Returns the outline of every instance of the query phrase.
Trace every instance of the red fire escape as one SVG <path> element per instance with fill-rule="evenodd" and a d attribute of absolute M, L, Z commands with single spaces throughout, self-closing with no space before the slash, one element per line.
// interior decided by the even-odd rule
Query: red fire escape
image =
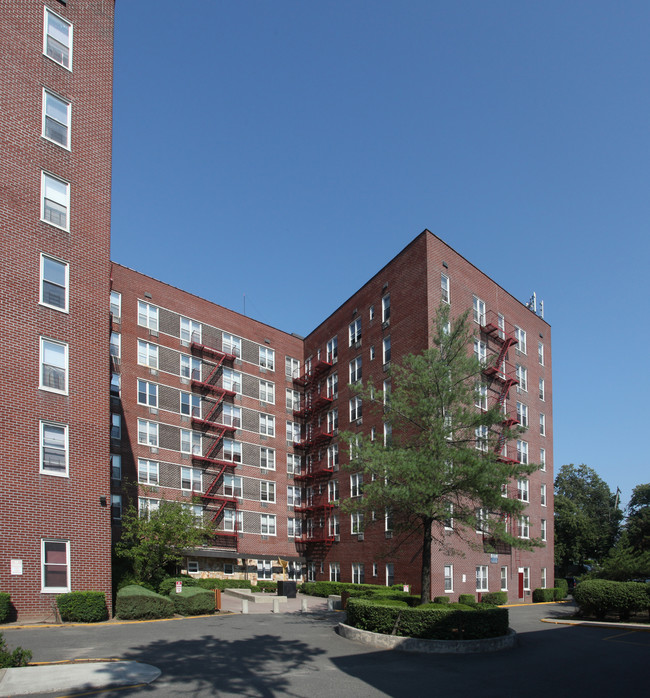
<path fill-rule="evenodd" d="M 310 559 L 322 559 L 336 539 L 330 529 L 330 515 L 334 505 L 328 501 L 327 481 L 334 471 L 328 460 L 327 447 L 334 435 L 334 430 L 328 426 L 326 411 L 334 399 L 326 394 L 325 379 L 333 363 L 318 359 L 307 364 L 304 373 L 294 379 L 294 383 L 304 389 L 300 409 L 294 411 L 294 416 L 303 421 L 302 439 L 293 446 L 304 453 L 305 458 L 304 467 L 300 475 L 294 479 L 298 482 L 305 485 L 306 491 L 305 499 L 295 512 L 302 514 L 302 536 L 296 539 L 296 545 Z"/>
<path fill-rule="evenodd" d="M 228 434 L 233 434 L 240 425 L 236 423 L 224 424 L 221 420 L 224 398 L 232 398 L 237 394 L 233 391 L 228 390 L 217 384 L 224 363 L 233 364 L 235 356 L 205 345 L 199 342 L 191 341 L 191 352 L 200 358 L 209 357 L 210 363 L 214 362 L 213 367 L 208 376 L 202 381 L 200 375 L 196 378 L 192 377 L 191 384 L 193 391 L 201 396 L 205 408 L 203 417 L 200 409 L 193 408 L 191 418 L 192 426 L 200 429 L 205 437 L 210 440 L 209 446 L 203 449 L 205 454 L 192 454 L 192 460 L 203 468 L 204 474 L 212 478 L 211 482 L 204 492 L 193 492 L 194 496 L 202 499 L 207 511 L 212 514 L 212 521 L 217 525 L 221 524 L 225 509 L 233 510 L 233 531 L 215 530 L 215 542 L 217 546 L 237 551 L 238 532 L 237 527 L 237 498 L 217 492 L 223 482 L 224 474 L 233 472 L 237 464 L 233 462 L 217 459 L 223 438 Z"/>

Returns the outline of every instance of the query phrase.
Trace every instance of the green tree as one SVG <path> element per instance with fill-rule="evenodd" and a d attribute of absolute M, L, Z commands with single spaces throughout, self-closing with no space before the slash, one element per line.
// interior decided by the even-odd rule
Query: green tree
<path fill-rule="evenodd" d="M 619 535 L 622 512 L 616 505 L 616 498 L 607 485 L 593 469 L 584 464 L 577 466 L 571 464 L 562 466 L 555 480 L 555 563 L 566 574 L 576 571 L 584 571 L 588 565 L 601 562 L 615 543 Z"/>
<path fill-rule="evenodd" d="M 502 430 L 503 414 L 498 406 L 479 410 L 484 367 L 470 350 L 474 339 L 467 312 L 450 323 L 448 306 L 443 304 L 434 318 L 431 347 L 419 354 L 406 356 L 399 365 L 392 364 L 390 372 L 391 390 L 389 394 L 374 391 L 371 385 L 360 391 L 366 405 L 371 404 L 381 411 L 392 435 L 385 443 L 357 433 L 344 433 L 341 440 L 350 444 L 350 461 L 346 469 L 363 472 L 363 496 L 350 499 L 344 505 L 345 510 L 362 514 L 365 521 L 371 521 L 373 513 L 383 520 L 384 512 L 390 512 L 396 533 L 421 535 L 421 602 L 430 601 L 432 545 L 436 542 L 443 550 L 454 551 L 458 540 L 450 544 L 449 532 L 445 535 L 444 524 L 453 516 L 453 534 L 475 545 L 478 515 L 488 527 L 491 538 L 516 547 L 531 548 L 540 541 L 516 538 L 517 519 L 525 507 L 519 500 L 502 496 L 502 487 L 514 478 L 528 476 L 537 466 L 502 461 L 498 456 L 503 436 L 510 439 L 515 432 Z"/>
<path fill-rule="evenodd" d="M 634 489 L 630 501 L 627 508 L 627 519 L 625 524 L 625 528 L 631 547 L 638 552 L 650 552 L 650 483 L 637 485 Z"/>
<path fill-rule="evenodd" d="M 122 537 L 115 547 L 116 555 L 125 560 L 131 565 L 136 581 L 149 583 L 157 587 L 158 583 L 169 574 L 173 574 L 176 567 L 183 561 L 183 551 L 204 544 L 210 534 L 209 528 L 197 520 L 192 511 L 185 507 L 181 503 L 163 500 L 157 510 L 153 511 L 147 516 L 140 516 L 134 506 L 129 507 L 123 516 L 122 523 Z"/>

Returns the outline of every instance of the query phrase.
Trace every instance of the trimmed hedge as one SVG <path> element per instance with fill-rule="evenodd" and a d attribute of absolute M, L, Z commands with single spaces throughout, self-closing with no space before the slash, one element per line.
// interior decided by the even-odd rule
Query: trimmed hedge
<path fill-rule="evenodd" d="M 166 618 L 174 615 L 174 605 L 170 599 L 137 585 L 132 585 L 123 588 L 117 593 L 116 608 L 116 615 L 122 619 L 143 619 Z"/>
<path fill-rule="evenodd" d="M 225 579 L 211 578 L 203 578 L 197 580 L 197 585 L 202 588 L 212 590 L 216 589 L 239 588 L 251 589 L 252 587 L 250 580 Z"/>
<path fill-rule="evenodd" d="M 11 603 L 10 594 L 5 592 L 0 592 L 0 623 L 3 623 L 7 621 L 9 617 L 11 607 Z"/>
<path fill-rule="evenodd" d="M 556 596 L 556 588 L 537 588 L 533 590 L 532 599 L 534 603 L 538 603 L 554 601 Z"/>
<path fill-rule="evenodd" d="M 558 594 L 554 600 L 561 600 L 565 598 L 568 594 L 568 583 L 566 579 L 560 578 L 554 579 L 554 588 L 558 590 Z"/>
<path fill-rule="evenodd" d="M 394 585 L 390 587 L 374 584 L 360 584 L 337 582 L 323 582 L 305 582 L 300 587 L 301 593 L 308 595 L 320 597 L 327 597 L 331 595 L 340 595 L 343 591 L 347 591 L 353 594 L 353 592 L 370 592 L 369 595 L 386 593 L 391 594 L 399 593 L 406 594 L 402 590 L 402 585 Z"/>
<path fill-rule="evenodd" d="M 468 605 L 472 605 L 476 604 L 475 594 L 460 594 L 459 597 L 459 603 Z"/>
<path fill-rule="evenodd" d="M 602 619 L 609 613 L 617 614 L 622 621 L 629 618 L 631 613 L 650 608 L 650 598 L 647 593 L 645 584 L 634 582 L 620 582 L 598 579 L 582 581 L 575 587 L 573 592 L 574 598 L 582 614 Z"/>
<path fill-rule="evenodd" d="M 176 582 L 182 582 L 183 588 L 190 587 L 194 587 L 198 585 L 198 580 L 188 576 L 179 576 L 177 577 L 169 577 L 165 579 L 159 584 L 158 593 L 164 596 L 169 595 L 170 591 L 175 591 Z"/>
<path fill-rule="evenodd" d="M 482 594 L 481 603 L 484 604 L 496 605 L 497 606 L 507 604 L 508 600 L 507 592 L 501 591 L 497 592 L 488 592 Z"/>
<path fill-rule="evenodd" d="M 59 595 L 56 600 L 57 606 L 63 621 L 70 622 L 88 622 L 88 623 L 105 621 L 108 617 L 105 594 L 97 591 L 78 591 Z"/>
<path fill-rule="evenodd" d="M 169 597 L 172 601 L 176 613 L 186 616 L 210 614 L 214 612 L 214 594 L 212 591 L 195 586 L 185 587 L 181 593 L 170 592 Z"/>
<path fill-rule="evenodd" d="M 434 603 L 442 604 L 446 604 L 450 603 L 450 598 L 447 596 L 437 596 L 433 599 Z"/>
<path fill-rule="evenodd" d="M 555 587 L 554 589 L 553 587 L 554 595 L 554 601 L 561 601 L 565 599 L 567 595 L 567 594 L 564 589 L 565 588 L 561 588 Z"/>
<path fill-rule="evenodd" d="M 464 607 L 453 604 L 429 604 L 417 607 L 409 607 L 389 605 L 381 601 L 357 598 L 349 600 L 347 608 L 347 623 L 355 627 L 378 633 L 426 639 L 455 640 L 480 639 L 507 635 L 509 618 L 507 609 L 498 608 Z"/>

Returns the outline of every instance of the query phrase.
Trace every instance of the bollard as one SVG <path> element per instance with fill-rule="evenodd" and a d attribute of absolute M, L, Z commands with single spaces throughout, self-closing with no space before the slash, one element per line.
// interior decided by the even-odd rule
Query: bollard
<path fill-rule="evenodd" d="M 249 603 L 248 599 L 242 599 L 242 614 L 248 614 L 249 612 Z"/>
<path fill-rule="evenodd" d="M 273 599 L 273 603 L 272 612 L 275 613 L 280 613 L 279 600 L 276 598 Z"/>
<path fill-rule="evenodd" d="M 334 600 L 330 598 L 328 598 L 327 603 L 327 610 L 330 611 L 334 611 Z"/>
<path fill-rule="evenodd" d="M 214 593 L 215 591 L 215 610 L 217 611 L 221 611 L 221 590 L 216 588 L 215 587 Z"/>
<path fill-rule="evenodd" d="M 304 613 L 308 611 L 308 607 L 306 598 L 303 597 L 301 600 L 301 612 Z"/>

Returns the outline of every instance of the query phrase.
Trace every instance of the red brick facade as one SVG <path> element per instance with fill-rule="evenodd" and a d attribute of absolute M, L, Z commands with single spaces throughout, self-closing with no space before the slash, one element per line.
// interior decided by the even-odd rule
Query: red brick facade
<path fill-rule="evenodd" d="M 34 1 L 6 4 L 0 16 L 0 85 L 3 114 L 0 123 L 0 227 L 3 255 L 1 287 L 2 303 L 0 342 L 5 369 L 1 378 L 0 445 L 0 590 L 11 593 L 12 602 L 21 617 L 51 615 L 55 589 L 98 589 L 110 596 L 110 508 L 100 502 L 110 500 L 107 426 L 109 415 L 106 339 L 109 318 L 106 301 L 109 283 L 113 22 L 114 2 L 97 1 L 80 2 Z"/>

